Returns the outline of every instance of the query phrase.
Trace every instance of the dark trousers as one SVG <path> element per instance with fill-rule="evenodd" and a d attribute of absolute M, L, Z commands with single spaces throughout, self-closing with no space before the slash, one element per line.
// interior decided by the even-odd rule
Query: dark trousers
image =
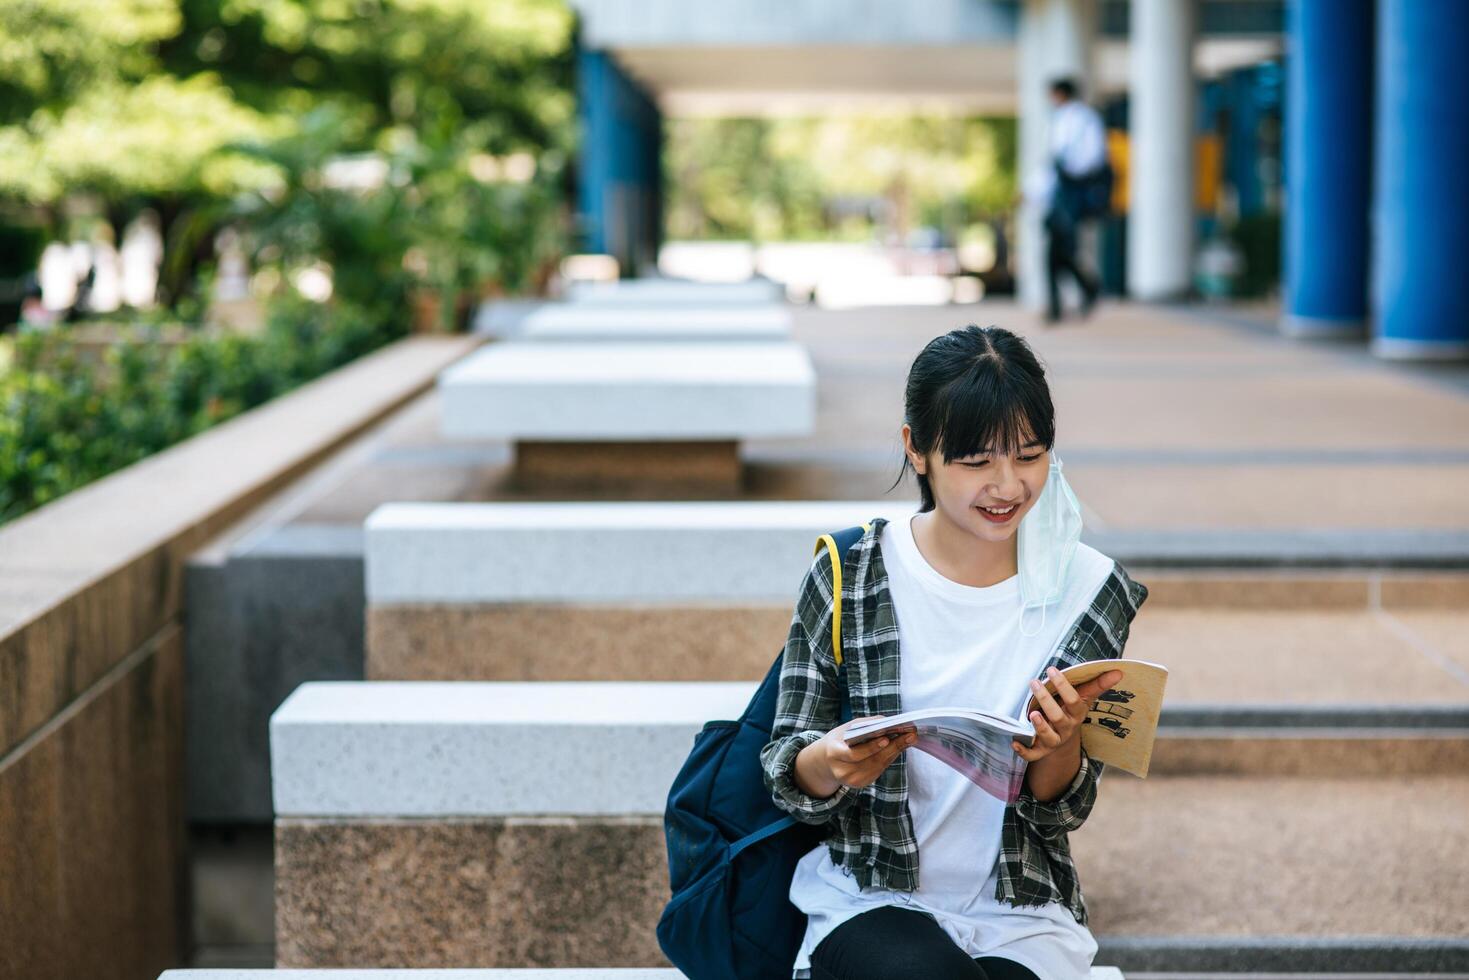
<path fill-rule="evenodd" d="M 842 924 L 821 941 L 811 955 L 811 980 L 930 980 L 936 978 L 963 980 L 1039 980 L 1034 973 L 1015 962 L 998 957 L 971 958 L 957 946 L 932 917 L 920 912 L 891 905 L 860 914 Z"/>
<path fill-rule="evenodd" d="M 1055 320 L 1061 317 L 1060 278 L 1065 273 L 1074 278 L 1084 295 L 1084 310 L 1088 310 L 1098 295 L 1100 288 L 1096 278 L 1081 268 L 1077 260 L 1078 243 L 1080 220 L 1074 216 L 1074 208 L 1069 202 L 1059 201 L 1045 218 L 1045 225 L 1048 239 L 1047 256 L 1048 310 L 1050 319 Z"/>

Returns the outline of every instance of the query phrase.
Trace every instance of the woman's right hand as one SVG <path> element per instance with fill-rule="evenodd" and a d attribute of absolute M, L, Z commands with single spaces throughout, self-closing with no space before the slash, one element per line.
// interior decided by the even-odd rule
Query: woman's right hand
<path fill-rule="evenodd" d="M 916 730 L 910 727 L 896 730 L 857 745 L 849 745 L 844 738 L 846 730 L 859 723 L 877 719 L 883 716 L 870 716 L 854 719 L 829 731 L 822 738 L 803 749 L 797 759 L 796 770 L 797 782 L 808 794 L 821 798 L 831 797 L 842 786 L 860 789 L 873 783 L 904 749 L 911 747 L 917 740 Z"/>

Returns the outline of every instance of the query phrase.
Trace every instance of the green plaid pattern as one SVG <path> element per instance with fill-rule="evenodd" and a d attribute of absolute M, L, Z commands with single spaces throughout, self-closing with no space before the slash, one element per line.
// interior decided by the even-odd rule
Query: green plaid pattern
<path fill-rule="evenodd" d="M 794 767 L 797 754 L 838 724 L 841 692 L 837 670 L 843 669 L 854 716 L 901 714 L 897 623 L 878 542 L 885 520 L 878 518 L 843 561 L 842 629 L 843 663 L 839 669 L 831 647 L 832 577 L 828 553 L 819 553 L 803 581 L 784 651 L 772 739 L 761 752 L 765 781 L 777 806 L 804 823 L 832 825 L 827 843 L 833 863 L 853 876 L 861 887 L 913 891 L 918 887 L 918 849 L 908 805 L 908 783 L 902 754 L 872 785 L 859 790 L 844 786 L 828 799 L 810 798 L 795 784 Z M 1038 801 L 1025 788 L 1016 803 L 1006 808 L 1002 827 L 996 899 L 1018 907 L 1063 902 L 1082 925 L 1087 915 L 1068 844 L 1068 833 L 1082 826 L 1095 801 L 1103 765 L 1083 753 L 1081 766 L 1071 786 L 1053 802 Z M 1113 572 L 1065 636 L 1048 664 L 1062 669 L 1088 660 L 1122 657 L 1132 619 L 1148 594 L 1146 587 L 1131 580 L 1121 566 L 1114 564 Z"/>

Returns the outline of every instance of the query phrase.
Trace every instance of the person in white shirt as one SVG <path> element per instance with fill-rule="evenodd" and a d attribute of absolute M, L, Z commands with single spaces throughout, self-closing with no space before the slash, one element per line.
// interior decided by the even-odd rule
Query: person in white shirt
<path fill-rule="evenodd" d="M 1094 800 L 1099 769 L 1080 744 L 1080 726 L 1091 703 L 1123 676 L 1115 669 L 1073 689 L 1060 672 L 1064 651 L 1076 652 L 1099 601 L 1121 586 L 1129 612 L 1108 618 L 1107 645 L 1081 657 L 1121 656 L 1132 614 L 1148 594 L 1111 559 L 1081 542 L 1081 510 L 1055 455 L 1055 411 L 1043 368 L 1026 341 L 1004 328 L 968 326 L 933 339 L 915 359 L 905 387 L 903 438 L 906 466 L 918 483 L 922 505 L 906 519 L 875 519 L 848 566 L 842 594 L 855 603 L 842 648 L 852 713 L 889 715 L 919 708 L 961 705 L 1031 720 L 1038 735 L 1034 747 L 1011 746 L 1026 763 L 1024 803 L 997 800 L 937 758 L 904 751 L 916 745 L 912 731 L 853 746 L 843 736 L 861 717 L 829 727 L 838 718 L 834 647 L 822 654 L 809 638 L 825 636 L 825 608 L 812 632 L 802 617 L 812 607 L 810 591 L 798 606 L 783 660 L 775 725 L 762 757 L 768 784 L 782 808 L 834 822 L 830 836 L 799 859 L 786 897 L 806 916 L 806 928 L 790 976 L 812 980 L 1087 980 L 1096 950 L 1064 836 L 1080 823 L 1054 835 L 1058 848 L 1033 864 L 1006 859 L 1006 840 L 1017 840 L 1021 808 Z M 1018 874 L 1046 882 L 1038 901 L 1018 899 L 1010 887 Z M 1055 682 L 1060 703 L 1046 695 L 1043 676 Z M 1043 709 L 1026 712 L 1031 696 Z"/>
<path fill-rule="evenodd" d="M 1045 226 L 1047 234 L 1048 322 L 1055 323 L 1061 318 L 1060 276 L 1072 275 L 1083 293 L 1082 314 L 1087 315 L 1095 303 L 1100 290 L 1097 277 L 1080 266 L 1077 251 L 1080 223 L 1105 208 L 1105 200 L 1110 196 L 1111 172 L 1107 157 L 1105 126 L 1098 112 L 1078 98 L 1075 83 L 1065 78 L 1052 82 L 1049 93 L 1054 107 L 1050 121 L 1048 167 L 1028 180 L 1028 193 L 1045 204 Z"/>

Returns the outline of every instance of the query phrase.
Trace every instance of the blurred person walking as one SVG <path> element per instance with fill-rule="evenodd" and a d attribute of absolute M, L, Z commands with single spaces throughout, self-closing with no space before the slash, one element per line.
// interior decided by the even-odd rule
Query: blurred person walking
<path fill-rule="evenodd" d="M 1054 108 L 1050 119 L 1049 140 L 1050 165 L 1027 180 L 1027 196 L 1046 207 L 1044 225 L 1047 235 L 1047 271 L 1048 303 L 1046 323 L 1057 323 L 1061 317 L 1060 277 L 1065 273 L 1074 278 L 1082 293 L 1082 316 L 1089 314 L 1100 292 L 1099 278 L 1082 267 L 1077 256 L 1081 224 L 1106 212 L 1111 195 L 1112 172 L 1107 156 L 1105 127 L 1098 111 L 1078 98 L 1075 82 L 1064 77 L 1051 82 L 1050 95 Z"/>

